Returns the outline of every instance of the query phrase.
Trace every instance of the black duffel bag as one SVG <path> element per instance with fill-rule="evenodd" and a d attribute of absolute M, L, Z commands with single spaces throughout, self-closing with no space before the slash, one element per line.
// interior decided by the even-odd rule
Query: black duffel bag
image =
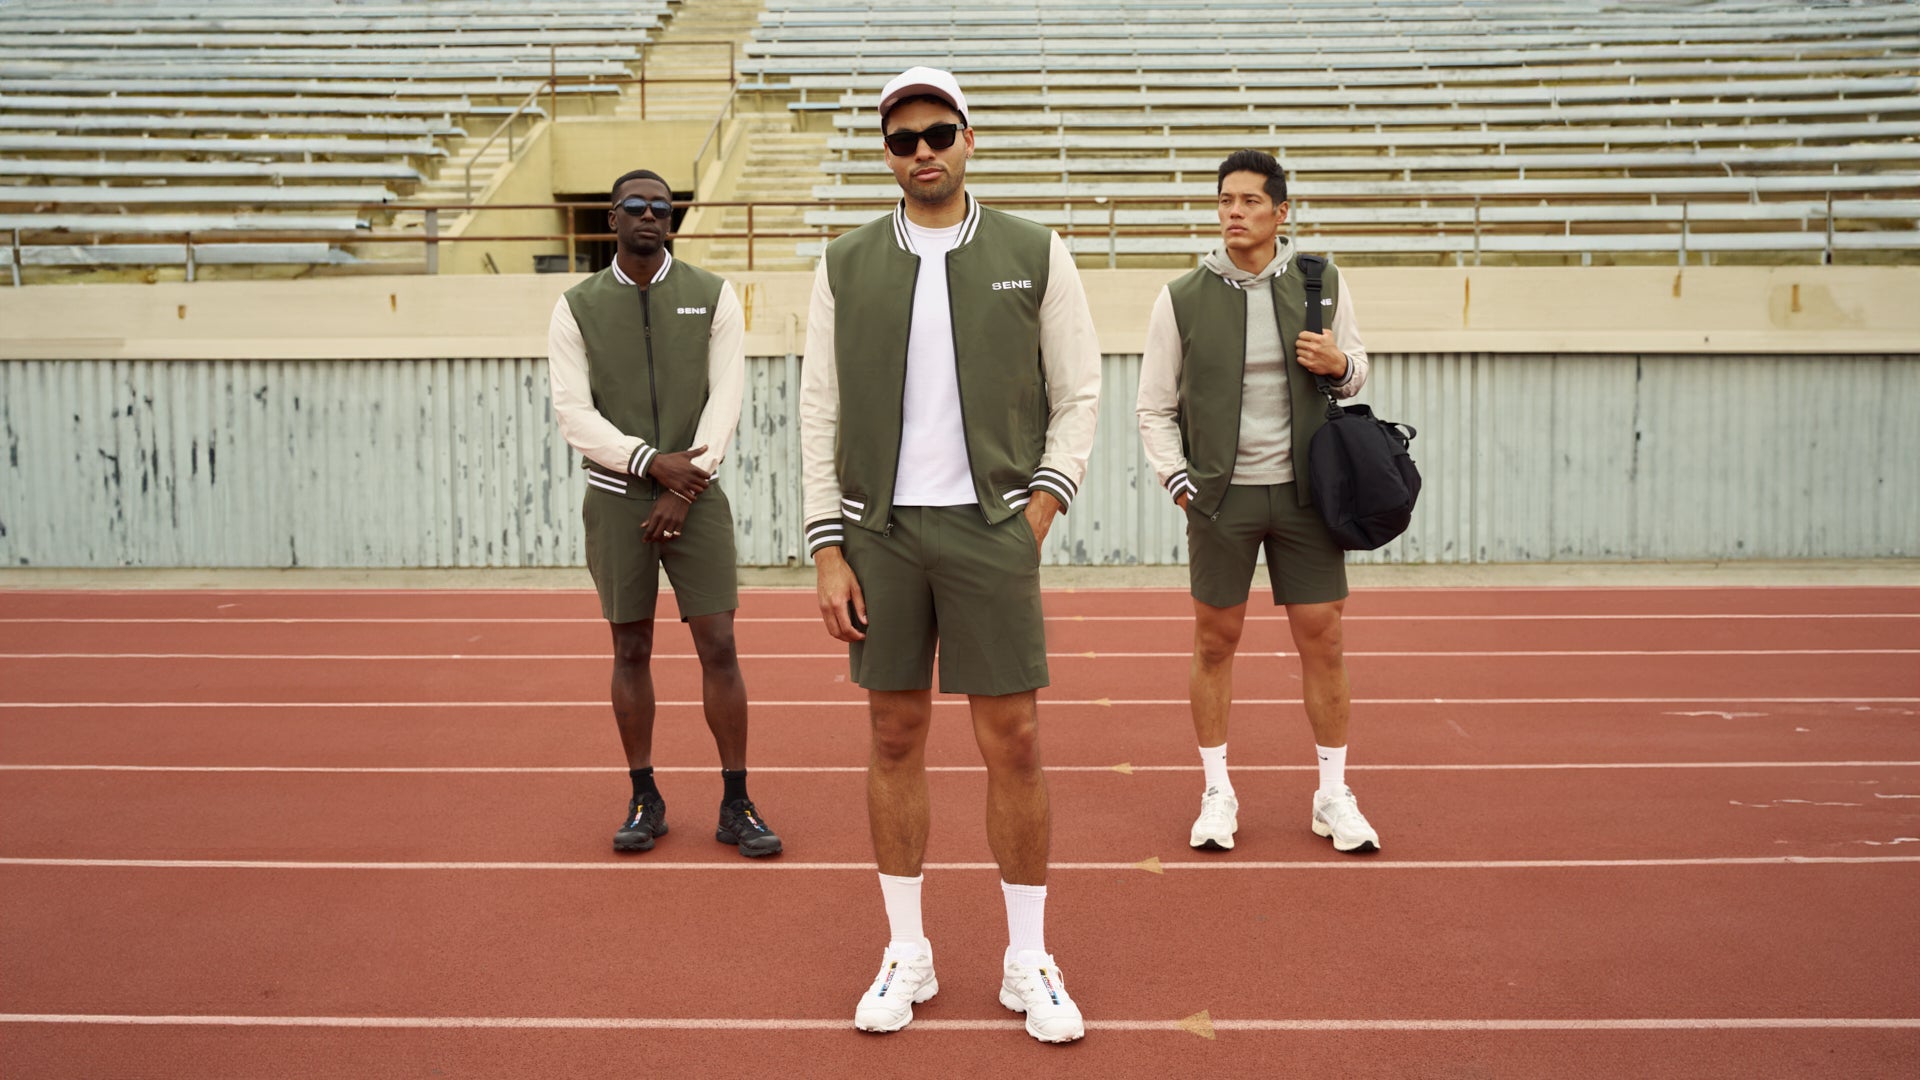
<path fill-rule="evenodd" d="M 1325 424 L 1312 436 L 1309 446 L 1308 478 L 1311 497 L 1339 547 L 1346 550 L 1375 550 L 1407 531 L 1422 479 L 1408 450 L 1417 433 L 1411 425 L 1379 419 L 1367 405 L 1341 406 L 1327 377 L 1316 374 L 1316 385 L 1329 401 Z M 1300 255 L 1306 290 L 1306 329 L 1317 334 L 1322 331 L 1321 298 L 1324 257 Z"/>

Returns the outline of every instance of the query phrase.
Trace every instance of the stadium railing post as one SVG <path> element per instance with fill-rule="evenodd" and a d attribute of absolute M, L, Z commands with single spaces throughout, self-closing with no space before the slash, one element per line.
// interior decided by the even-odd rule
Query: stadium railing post
<path fill-rule="evenodd" d="M 1474 198 L 1473 213 L 1473 260 L 1476 267 L 1481 265 L 1482 213 L 1482 199 L 1477 194 Z"/>
<path fill-rule="evenodd" d="M 1105 199 L 1108 203 L 1108 237 L 1109 241 L 1108 260 L 1108 269 L 1117 268 L 1117 202 Z"/>
<path fill-rule="evenodd" d="M 16 228 L 11 231 L 11 249 L 10 268 L 13 287 L 22 287 L 22 251 L 20 239 L 20 230 Z"/>
<path fill-rule="evenodd" d="M 196 264 L 192 233 L 190 231 L 184 234 L 185 266 L 185 280 L 190 283 L 196 281 Z"/>
<path fill-rule="evenodd" d="M 1825 244 L 1822 257 L 1823 265 L 1831 265 L 1834 261 L 1834 230 L 1833 207 L 1833 193 L 1830 188 L 1825 194 Z"/>
<path fill-rule="evenodd" d="M 424 233 L 426 238 L 425 251 L 426 274 L 437 275 L 439 271 L 439 250 L 436 238 L 439 232 L 439 211 L 435 208 L 430 208 L 425 211 L 424 220 Z"/>

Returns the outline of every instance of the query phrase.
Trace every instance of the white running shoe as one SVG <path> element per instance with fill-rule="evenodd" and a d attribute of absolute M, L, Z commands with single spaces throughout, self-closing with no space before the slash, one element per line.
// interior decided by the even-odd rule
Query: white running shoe
<path fill-rule="evenodd" d="M 1234 836 L 1237 831 L 1237 798 L 1230 792 L 1223 791 L 1216 787 L 1208 787 L 1203 794 L 1200 813 L 1190 832 L 1190 847 L 1197 849 L 1210 848 L 1218 850 L 1231 850 L 1234 846 Z"/>
<path fill-rule="evenodd" d="M 1019 957 L 1005 961 L 1003 981 L 998 1000 L 1008 1009 L 1026 1015 L 1026 1030 L 1033 1037 L 1043 1042 L 1064 1043 L 1080 1039 L 1084 1034 L 1084 1024 L 1080 1011 L 1067 992 L 1063 978 L 1051 955 L 1025 951 L 1021 956 L 1036 961 L 1031 964 L 1021 962 Z"/>
<path fill-rule="evenodd" d="M 913 1005 L 932 999 L 938 991 L 930 944 L 922 938 L 920 955 L 909 959 L 885 958 L 873 983 L 863 995 L 856 1008 L 855 1027 L 863 1031 L 882 1033 L 899 1031 L 913 1020 Z"/>
<path fill-rule="evenodd" d="M 1349 787 L 1343 786 L 1332 792 L 1316 792 L 1314 799 L 1311 826 L 1315 834 L 1332 839 L 1334 847 L 1340 852 L 1361 852 L 1380 850 L 1379 836 L 1358 809 L 1356 799 Z"/>

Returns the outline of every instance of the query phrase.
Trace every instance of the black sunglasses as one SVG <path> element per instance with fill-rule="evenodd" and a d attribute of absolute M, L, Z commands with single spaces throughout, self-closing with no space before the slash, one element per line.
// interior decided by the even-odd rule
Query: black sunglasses
<path fill-rule="evenodd" d="M 665 199 L 655 199 L 649 200 L 634 196 L 616 203 L 618 209 L 635 218 L 644 217 L 649 210 L 657 220 L 670 221 L 673 208 L 672 202 Z"/>
<path fill-rule="evenodd" d="M 964 125 L 952 123 L 939 123 L 920 131 L 901 130 L 884 136 L 884 140 L 889 151 L 896 157 L 906 157 L 915 153 L 920 142 L 923 138 L 930 149 L 936 151 L 946 150 L 953 145 Z"/>

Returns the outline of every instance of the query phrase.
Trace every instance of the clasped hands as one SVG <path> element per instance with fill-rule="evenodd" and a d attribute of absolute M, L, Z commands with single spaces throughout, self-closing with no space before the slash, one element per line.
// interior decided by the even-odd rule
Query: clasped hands
<path fill-rule="evenodd" d="M 711 482 L 712 474 L 694 465 L 692 459 L 706 451 L 705 445 L 682 451 L 656 454 L 647 466 L 646 474 L 661 484 L 672 497 L 663 496 L 655 500 L 655 504 L 644 525 L 643 538 L 646 542 L 670 542 L 682 534 L 686 517 L 692 505 Z"/>

